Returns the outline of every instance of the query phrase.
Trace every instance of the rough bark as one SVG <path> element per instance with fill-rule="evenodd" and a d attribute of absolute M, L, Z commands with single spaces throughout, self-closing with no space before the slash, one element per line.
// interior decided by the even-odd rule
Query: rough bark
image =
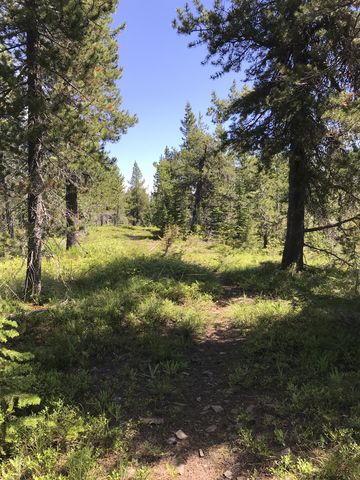
<path fill-rule="evenodd" d="M 67 225 L 66 244 L 66 250 L 70 249 L 78 243 L 78 233 L 77 229 L 78 219 L 78 189 L 73 176 L 70 176 L 66 181 L 66 190 L 65 194 L 66 200 L 66 221 Z"/>
<path fill-rule="evenodd" d="M 36 8 L 33 0 L 29 0 L 26 5 L 30 12 L 30 15 L 26 37 L 27 71 L 27 98 L 28 120 L 28 138 L 27 143 L 28 155 L 27 159 L 29 180 L 28 197 L 28 243 L 27 266 L 25 284 L 25 297 L 36 297 L 40 295 L 41 291 L 42 248 L 43 234 L 44 208 L 42 194 L 43 196 L 42 159 L 42 121 L 40 104 L 41 96 L 40 71 L 37 62 L 37 53 L 39 37 L 36 23 L 35 12 Z"/>
<path fill-rule="evenodd" d="M 304 265 L 303 260 L 304 236 L 305 195 L 306 193 L 306 161 L 304 151 L 300 148 L 295 150 L 290 158 L 289 167 L 289 192 L 288 201 L 287 224 L 286 236 L 282 260 L 282 268 L 286 269 L 292 265 L 295 265 L 298 271 L 302 270 Z"/>

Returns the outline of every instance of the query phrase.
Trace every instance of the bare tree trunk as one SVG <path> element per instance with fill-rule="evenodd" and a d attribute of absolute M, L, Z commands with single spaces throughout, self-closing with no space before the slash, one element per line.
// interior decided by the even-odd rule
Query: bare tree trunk
<path fill-rule="evenodd" d="M 66 246 L 67 251 L 78 243 L 78 234 L 77 230 L 78 218 L 78 191 L 74 176 L 70 175 L 70 177 L 66 181 L 66 191 L 65 195 L 66 199 L 66 221 L 67 225 Z"/>
<path fill-rule="evenodd" d="M 42 254 L 43 228 L 44 215 L 43 194 L 42 161 L 42 120 L 40 112 L 41 106 L 41 88 L 39 67 L 37 63 L 38 33 L 36 22 L 34 0 L 28 0 L 27 6 L 32 16 L 29 20 L 26 35 L 27 73 L 27 85 L 28 93 L 27 97 L 28 117 L 28 171 L 29 179 L 28 202 L 28 243 L 27 266 L 25 284 L 25 297 L 35 297 L 41 294 Z"/>
<path fill-rule="evenodd" d="M 289 194 L 288 203 L 287 226 L 286 237 L 282 260 L 282 268 L 286 269 L 295 263 L 297 271 L 303 270 L 304 227 L 305 205 L 306 183 L 306 159 L 303 150 L 297 152 L 290 158 L 289 173 Z"/>

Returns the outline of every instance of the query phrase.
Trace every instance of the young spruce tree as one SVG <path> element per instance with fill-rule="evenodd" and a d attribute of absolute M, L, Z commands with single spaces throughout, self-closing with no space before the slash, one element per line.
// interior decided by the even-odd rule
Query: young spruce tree
<path fill-rule="evenodd" d="M 134 164 L 129 188 L 127 194 L 127 214 L 130 220 L 133 225 L 145 225 L 146 221 L 146 217 L 148 213 L 149 207 L 149 198 L 145 187 L 144 186 L 145 181 L 144 180 L 140 169 L 136 161 Z"/>

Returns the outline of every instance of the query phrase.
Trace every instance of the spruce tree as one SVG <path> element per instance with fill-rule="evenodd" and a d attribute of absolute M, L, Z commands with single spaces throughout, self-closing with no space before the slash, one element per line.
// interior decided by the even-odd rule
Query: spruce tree
<path fill-rule="evenodd" d="M 78 192 L 79 210 L 84 224 L 96 224 L 106 217 L 111 220 L 114 225 L 127 222 L 125 213 L 126 205 L 124 178 L 117 167 L 115 159 L 108 158 L 101 163 L 94 166 L 83 179 Z"/>
<path fill-rule="evenodd" d="M 142 174 L 137 162 L 134 162 L 132 174 L 129 187 L 127 194 L 127 214 L 131 223 L 134 225 L 145 225 L 149 207 L 149 198 L 145 187 L 144 186 L 145 182 L 143 178 Z"/>
<path fill-rule="evenodd" d="M 155 183 L 153 195 L 153 220 L 163 233 L 167 227 L 174 225 L 178 226 L 183 234 L 199 230 L 207 236 L 215 235 L 230 236 L 234 226 L 234 220 L 233 209 L 235 197 L 235 158 L 229 151 L 223 148 L 221 138 L 222 133 L 221 127 L 217 126 L 216 131 L 212 136 L 203 124 L 201 117 L 197 121 L 189 103 L 186 104 L 184 117 L 181 122 L 182 144 L 178 150 L 166 148 L 164 154 L 156 165 Z"/>

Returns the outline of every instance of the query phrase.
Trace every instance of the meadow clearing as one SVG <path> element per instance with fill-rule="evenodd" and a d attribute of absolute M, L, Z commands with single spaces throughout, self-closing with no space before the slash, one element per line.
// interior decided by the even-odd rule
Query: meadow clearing
<path fill-rule="evenodd" d="M 248 251 L 210 241 L 206 242 L 195 236 L 166 245 L 151 227 L 92 227 L 82 238 L 81 245 L 69 251 L 54 240 L 49 242 L 43 273 L 45 287 L 40 305 L 25 304 L 20 297 L 24 268 L 21 257 L 0 259 L 1 318 L 17 322 L 19 335 L 9 343 L 14 350 L 31 353 L 33 357 L 0 374 L 3 383 L 17 381 L 22 392 L 37 396 L 40 404 L 23 408 L 19 405 L 2 406 L 2 463 L 0 469 L 1 480 L 89 480 L 201 479 L 291 479 L 356 480 L 360 479 L 360 316 L 360 299 L 354 292 L 354 280 L 349 273 L 309 257 L 307 269 L 299 274 L 280 270 L 278 250 Z"/>

